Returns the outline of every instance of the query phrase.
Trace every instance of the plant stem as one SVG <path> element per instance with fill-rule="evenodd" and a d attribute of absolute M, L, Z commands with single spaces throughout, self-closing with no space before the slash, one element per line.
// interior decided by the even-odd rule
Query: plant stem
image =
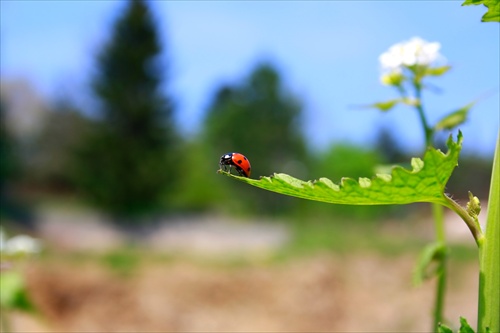
<path fill-rule="evenodd" d="M 460 216 L 464 221 L 468 227 L 472 234 L 479 247 L 484 240 L 484 236 L 482 232 L 479 224 L 477 224 L 475 220 L 469 215 L 465 209 L 452 199 L 445 195 L 444 198 L 445 200 L 444 205 L 452 210 Z"/>
<path fill-rule="evenodd" d="M 433 314 L 433 331 L 437 333 L 439 325 L 443 319 L 445 295 L 446 290 L 447 268 L 446 264 L 448 253 L 446 243 L 444 220 L 443 207 L 433 202 L 432 207 L 436 236 L 436 241 L 442 245 L 444 249 L 441 254 L 437 259 L 438 269 L 435 302 Z M 425 149 L 432 146 L 433 143 L 434 129 L 429 126 L 422 104 L 422 88 L 419 82 L 414 81 L 415 96 L 417 100 L 416 109 L 424 132 L 425 142 Z"/>
<path fill-rule="evenodd" d="M 447 250 L 445 233 L 444 222 L 444 215 L 443 208 L 440 204 L 433 203 L 432 206 L 433 216 L 435 224 L 435 229 L 437 242 L 441 243 L 444 248 L 441 255 L 437 259 L 438 261 L 436 295 L 434 309 L 433 313 L 434 317 L 433 326 L 434 332 L 438 331 L 439 324 L 443 322 L 443 312 L 446 288 L 447 270 L 446 266 L 447 260 Z"/>
<path fill-rule="evenodd" d="M 443 206 L 436 203 L 432 203 L 432 209 L 434 221 L 442 221 L 443 223 L 436 224 L 435 227 L 436 237 L 438 242 L 445 242 L 446 240 L 445 234 L 444 219 L 444 215 Z"/>
<path fill-rule="evenodd" d="M 493 164 L 493 168 L 490 188 L 487 217 L 487 222 L 484 241 L 479 244 L 479 262 L 480 266 L 479 287 L 478 312 L 478 320 L 477 333 L 486 332 L 487 328 L 492 332 L 500 332 L 500 296 L 500 264 L 499 266 L 500 258 L 500 134 L 498 135 Z"/>
<path fill-rule="evenodd" d="M 423 109 L 419 103 L 416 107 L 417 110 L 422 124 L 424 129 L 425 140 L 426 144 L 426 148 L 433 145 L 432 144 L 434 132 L 428 125 L 425 117 L 423 111 Z"/>
<path fill-rule="evenodd" d="M 423 129 L 424 130 L 425 146 L 426 148 L 432 146 L 433 142 L 433 139 L 434 131 L 429 125 L 426 118 L 424 110 L 422 104 L 422 93 L 420 85 L 416 85 L 415 88 L 415 93 L 417 101 L 417 105 L 415 107 L 419 116 L 420 121 Z"/>

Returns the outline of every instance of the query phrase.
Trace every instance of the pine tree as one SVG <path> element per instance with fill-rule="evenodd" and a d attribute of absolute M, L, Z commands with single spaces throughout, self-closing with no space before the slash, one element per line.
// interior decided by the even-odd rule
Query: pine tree
<path fill-rule="evenodd" d="M 172 119 L 173 108 L 171 100 L 162 93 L 165 69 L 161 61 L 162 48 L 153 16 L 146 2 L 142 0 L 129 0 L 123 14 L 115 23 L 111 38 L 97 58 L 97 72 L 93 81 L 93 89 L 99 101 L 99 120 L 91 134 L 77 153 L 77 161 L 75 168 L 76 181 L 84 195 L 99 208 L 122 221 L 134 221 L 138 218 L 155 212 L 163 206 L 166 194 L 172 191 L 175 177 L 176 163 L 174 159 L 178 138 Z"/>

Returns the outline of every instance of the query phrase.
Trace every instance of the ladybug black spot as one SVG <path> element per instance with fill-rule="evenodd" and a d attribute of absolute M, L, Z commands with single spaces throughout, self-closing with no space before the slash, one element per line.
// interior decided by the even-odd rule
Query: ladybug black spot
<path fill-rule="evenodd" d="M 243 161 L 241 159 L 237 161 L 238 164 L 242 164 Z"/>

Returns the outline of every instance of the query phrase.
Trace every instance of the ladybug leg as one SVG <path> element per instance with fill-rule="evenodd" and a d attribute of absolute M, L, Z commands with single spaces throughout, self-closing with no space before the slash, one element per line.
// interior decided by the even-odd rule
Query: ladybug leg
<path fill-rule="evenodd" d="M 246 176 L 241 168 L 237 166 L 235 166 L 235 168 L 239 176 L 241 176 L 246 177 Z"/>
<path fill-rule="evenodd" d="M 221 165 L 221 166 L 223 170 L 224 171 L 230 173 L 231 173 L 231 169 L 232 165 L 222 164 Z"/>
<path fill-rule="evenodd" d="M 221 163 L 219 163 L 220 170 L 225 171 L 223 172 L 227 172 L 229 171 L 230 173 L 230 164 L 228 167 L 228 165 Z M 229 167 L 229 170 L 228 168 Z"/>

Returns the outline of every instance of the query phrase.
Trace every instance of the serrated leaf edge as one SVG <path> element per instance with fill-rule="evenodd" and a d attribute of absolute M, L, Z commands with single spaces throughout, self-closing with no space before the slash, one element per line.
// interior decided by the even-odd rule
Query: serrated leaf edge
<path fill-rule="evenodd" d="M 219 172 L 248 183 L 255 186 L 260 187 L 258 182 L 268 182 L 272 183 L 276 181 L 288 185 L 287 191 L 274 191 L 278 193 L 292 195 L 296 197 L 314 200 L 308 195 L 301 192 L 302 189 L 307 188 L 313 189 L 316 191 L 329 191 L 333 190 L 338 192 L 350 185 L 359 187 L 363 189 L 371 187 L 374 182 L 381 181 L 389 183 L 398 177 L 398 173 L 415 174 L 421 171 L 425 167 L 423 159 L 417 158 L 412 158 L 412 169 L 407 169 L 401 166 L 394 166 L 390 174 L 377 174 L 371 178 L 360 177 L 357 182 L 354 178 L 342 177 L 340 184 L 336 184 L 329 179 L 323 177 L 316 180 L 304 181 L 283 173 L 275 173 L 270 176 L 262 176 L 259 180 L 233 175 L 221 170 Z M 456 143 L 451 136 L 447 139 L 448 152 L 444 154 L 441 150 L 432 148 L 426 152 L 426 154 L 433 150 L 434 152 L 440 153 L 444 159 L 450 154 L 453 149 L 461 149 L 463 136 L 459 130 Z M 429 197 L 420 201 L 434 202 L 447 205 L 444 201 L 444 192 L 443 195 L 438 197 Z M 391 204 L 391 202 L 368 202 L 354 203 L 359 205 L 376 204 Z M 336 201 L 320 200 L 326 202 L 342 204 L 342 203 L 353 204 L 352 202 L 344 202 L 341 200 Z M 397 202 L 399 204 L 410 203 L 415 201 Z M 273 191 L 271 188 L 266 190 Z M 444 184 L 440 184 L 444 188 Z M 325 193 L 327 197 L 329 193 Z"/>

